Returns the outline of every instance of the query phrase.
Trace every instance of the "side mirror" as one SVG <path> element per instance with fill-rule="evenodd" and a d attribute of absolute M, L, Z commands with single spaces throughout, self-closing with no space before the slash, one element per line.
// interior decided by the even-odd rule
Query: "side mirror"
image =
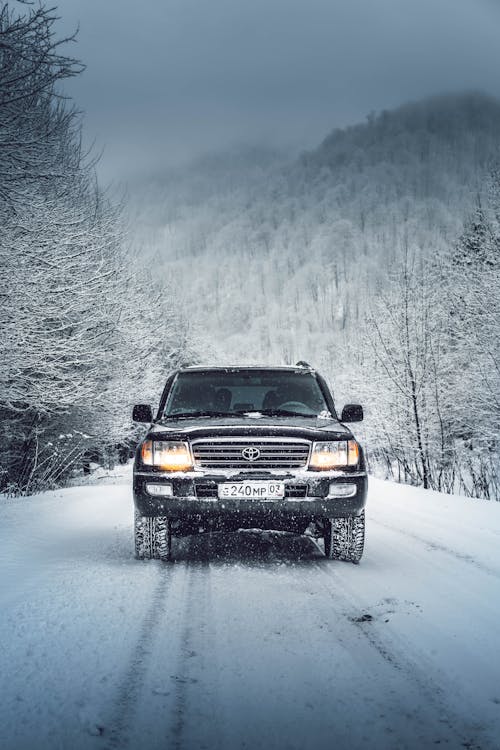
<path fill-rule="evenodd" d="M 346 404 L 343 409 L 340 422 L 358 422 L 362 421 L 364 416 L 363 411 L 363 406 L 356 404 Z"/>
<path fill-rule="evenodd" d="M 134 422 L 149 423 L 153 421 L 153 416 L 151 406 L 147 404 L 138 404 L 133 407 L 133 413 L 132 417 Z"/>

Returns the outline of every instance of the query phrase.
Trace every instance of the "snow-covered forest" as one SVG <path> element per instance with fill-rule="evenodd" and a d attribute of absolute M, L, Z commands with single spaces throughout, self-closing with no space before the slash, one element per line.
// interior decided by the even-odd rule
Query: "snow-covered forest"
<path fill-rule="evenodd" d="M 0 4 L 0 219 L 1 303 L 0 400 L 0 491 L 29 493 L 65 482 L 73 474 L 87 471 L 92 460 L 105 464 L 126 457 L 136 438 L 130 423 L 130 406 L 136 401 L 157 401 L 167 373 L 179 363 L 210 362 L 292 363 L 304 358 L 330 377 L 339 407 L 346 401 L 361 401 L 368 416 L 361 431 L 372 467 L 387 477 L 444 491 L 500 499 L 499 457 L 500 375 L 499 328 L 500 170 L 500 102 L 479 93 L 436 97 L 369 116 L 366 123 L 332 132 L 319 147 L 297 157 L 256 148 L 222 154 L 132 185 L 127 199 L 106 190 L 96 181 L 94 155 L 82 148 L 82 118 L 75 104 L 61 95 L 67 79 L 82 74 L 84 65 L 67 55 L 71 40 L 58 38 L 56 14 L 41 6 Z"/>
<path fill-rule="evenodd" d="M 0 660 L 0 750 L 165 750 L 317 750 L 420 750 L 435 747 L 499 750 L 500 708 L 498 645 L 500 558 L 500 173 L 499 5 L 476 3 L 351 0 L 166 2 L 64 0 L 57 8 L 43 0 L 0 0 Z M 158 419 L 149 424 L 168 377 L 188 364 L 202 366 L 170 378 Z M 288 368 L 226 368 L 244 364 L 293 365 Z M 313 367 L 330 382 L 334 404 Z"/>
<path fill-rule="evenodd" d="M 500 355 L 500 256 L 500 102 L 477 92 L 432 98 L 369 117 L 366 123 L 331 133 L 318 148 L 295 159 L 254 149 L 204 160 L 187 170 L 135 185 L 132 192 L 136 216 L 136 235 L 145 255 L 154 258 L 158 278 L 180 290 L 191 320 L 208 344 L 203 357 L 219 362 L 291 363 L 305 358 L 331 379 L 339 408 L 346 401 L 360 401 L 366 408 L 365 438 L 372 466 L 392 478 L 437 489 L 500 499 L 499 457 Z"/>
<path fill-rule="evenodd" d="M 153 280 L 149 267 L 134 256 L 120 202 L 97 184 L 92 156 L 82 149 L 81 118 L 74 104 L 61 96 L 61 83 L 81 73 L 84 66 L 67 55 L 70 39 L 58 39 L 56 14 L 44 7 L 2 3 L 0 7 L 0 315 L 1 337 L 0 364 L 0 491 L 28 493 L 64 482 L 73 473 L 87 470 L 91 460 L 106 461 L 127 453 L 131 440 L 130 407 L 137 392 L 153 394 L 168 370 L 189 356 L 189 333 L 170 291 Z"/>

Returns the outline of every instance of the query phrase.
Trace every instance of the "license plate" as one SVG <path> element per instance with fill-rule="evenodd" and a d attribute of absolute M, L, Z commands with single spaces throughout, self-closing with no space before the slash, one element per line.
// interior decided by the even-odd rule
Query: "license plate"
<path fill-rule="evenodd" d="M 283 499 L 285 495 L 285 486 L 284 482 L 272 482 L 266 481 L 264 482 L 249 482 L 227 483 L 222 483 L 218 485 L 218 497 L 222 499 L 229 498 L 256 500 L 260 499 L 265 500 L 272 500 Z"/>

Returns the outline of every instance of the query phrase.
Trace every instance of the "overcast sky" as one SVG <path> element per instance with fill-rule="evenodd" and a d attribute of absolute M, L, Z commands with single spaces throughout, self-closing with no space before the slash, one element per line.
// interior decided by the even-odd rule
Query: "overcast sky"
<path fill-rule="evenodd" d="M 88 66 L 81 79 L 72 81 L 66 88 L 86 114 L 86 135 L 105 149 L 100 171 L 104 179 L 121 179 L 191 159 L 207 151 L 240 144 L 260 144 L 299 147 L 315 145 L 333 128 L 361 120 L 369 113 L 430 94 L 476 88 L 500 97 L 500 0 L 136 0 L 58 0 L 61 32 L 80 24 L 79 43 L 71 50 Z"/>

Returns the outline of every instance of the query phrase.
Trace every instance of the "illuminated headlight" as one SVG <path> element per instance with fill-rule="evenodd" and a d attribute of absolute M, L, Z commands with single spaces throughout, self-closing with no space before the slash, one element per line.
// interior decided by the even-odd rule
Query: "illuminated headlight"
<path fill-rule="evenodd" d="M 314 443 L 309 464 L 309 468 L 315 470 L 327 470 L 343 468 L 350 466 L 356 466 L 359 461 L 359 446 L 355 440 L 341 441 L 318 442 Z"/>
<path fill-rule="evenodd" d="M 188 444 L 183 442 L 163 441 L 155 441 L 147 440 L 142 444 L 141 454 L 143 465 L 153 466 L 168 471 L 185 471 L 192 468 L 192 460 Z"/>
<path fill-rule="evenodd" d="M 173 496 L 173 488 L 171 484 L 159 484 L 147 483 L 145 488 L 147 493 L 152 496 L 158 497 Z"/>

